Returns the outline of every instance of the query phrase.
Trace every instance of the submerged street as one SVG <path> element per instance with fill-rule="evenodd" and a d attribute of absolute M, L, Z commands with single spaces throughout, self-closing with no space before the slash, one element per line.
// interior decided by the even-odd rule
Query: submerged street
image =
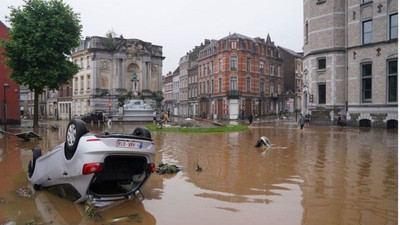
<path fill-rule="evenodd" d="M 95 222 L 86 217 L 84 205 L 75 204 L 45 191 L 36 192 L 31 198 L 18 197 L 16 193 L 18 188 L 30 186 L 27 177 L 27 165 L 32 156 L 31 149 L 38 144 L 44 152 L 51 149 L 65 140 L 67 121 L 58 121 L 59 129 L 43 128 L 34 131 L 43 137 L 42 141 L 25 142 L 13 136 L 4 135 L 0 140 L 0 225 L 12 221 L 20 225 L 32 220 L 45 224 L 227 224 L 369 224 L 373 225 L 398 223 L 398 134 L 397 130 L 377 129 L 360 129 L 356 127 L 347 127 L 342 130 L 333 126 L 308 126 L 303 131 L 293 124 L 275 123 L 257 123 L 247 131 L 221 134 L 183 134 L 152 132 L 152 136 L 156 150 L 156 164 L 162 162 L 179 166 L 183 170 L 176 174 L 160 175 L 154 173 L 142 191 L 146 198 L 142 201 L 138 198 L 118 202 L 97 210 L 103 220 Z M 136 126 L 144 124 L 130 123 L 114 123 L 109 127 L 105 125 L 87 125 L 91 133 L 113 132 L 131 133 Z M 254 145 L 261 136 L 267 136 L 273 146 L 269 149 L 255 148 Z M 9 131 L 15 133 L 22 131 L 10 126 Z M 197 172 L 196 165 L 202 166 L 203 171 Z"/>

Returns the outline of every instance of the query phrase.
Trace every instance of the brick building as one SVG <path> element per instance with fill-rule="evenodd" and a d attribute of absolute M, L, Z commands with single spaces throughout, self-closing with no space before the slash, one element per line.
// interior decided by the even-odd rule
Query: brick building
<path fill-rule="evenodd" d="M 303 60 L 304 72 L 304 91 L 306 98 L 306 109 L 312 113 L 313 122 L 333 123 L 337 114 L 345 116 L 349 124 L 359 126 L 388 127 L 397 127 L 398 108 L 397 75 L 398 41 L 398 1 L 370 0 L 359 0 L 337 1 L 317 0 L 319 1 L 304 1 L 304 56 Z"/>
<path fill-rule="evenodd" d="M 9 76 L 11 73 L 11 69 L 5 66 L 5 61 L 3 55 L 4 48 L 0 48 L 0 91 L 1 108 L 0 113 L 0 118 L 3 125 L 6 117 L 7 123 L 20 124 L 20 110 L 23 111 L 26 109 L 20 108 L 19 101 L 19 85 L 10 79 Z M 9 38 L 8 33 L 8 29 L 5 24 L 0 21 L 0 40 L 7 39 Z"/>
<path fill-rule="evenodd" d="M 279 47 L 282 51 L 283 56 L 284 60 L 284 69 L 285 67 L 284 76 L 284 92 L 286 96 L 289 101 L 289 106 L 291 107 L 286 106 L 290 112 L 294 112 L 294 108 L 295 109 L 300 112 L 302 112 L 302 103 L 303 75 L 302 57 L 303 57 L 302 53 L 297 53 L 292 50 L 283 47 Z M 307 112 L 303 112 L 304 114 Z"/>
<path fill-rule="evenodd" d="M 276 114 L 284 110 L 283 79 L 283 59 L 281 50 L 276 47 L 268 35 L 267 39 L 257 38 L 251 38 L 240 34 L 234 33 L 219 40 L 213 41 L 199 52 L 198 67 L 198 88 L 199 110 L 200 116 L 205 118 L 222 119 L 234 119 L 243 118 L 250 114 L 258 116 L 266 115 L 270 113 Z"/>

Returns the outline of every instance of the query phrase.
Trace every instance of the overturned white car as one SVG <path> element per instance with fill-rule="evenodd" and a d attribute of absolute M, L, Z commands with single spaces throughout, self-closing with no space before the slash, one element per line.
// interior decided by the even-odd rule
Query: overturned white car
<path fill-rule="evenodd" d="M 41 155 L 41 150 L 38 146 L 33 149 L 33 156 L 28 166 L 28 178 L 35 190 L 45 189 L 49 189 L 63 197 L 79 203 L 89 199 L 95 202 L 108 202 L 128 198 L 140 192 L 140 188 L 144 185 L 151 175 L 155 170 L 155 148 L 150 133 L 146 128 L 140 127 L 135 128 L 132 134 L 128 135 L 122 134 L 107 134 L 98 135 L 89 133 L 83 121 L 78 119 L 74 119 L 68 124 L 65 142 L 57 146 L 51 151 L 44 155 Z"/>

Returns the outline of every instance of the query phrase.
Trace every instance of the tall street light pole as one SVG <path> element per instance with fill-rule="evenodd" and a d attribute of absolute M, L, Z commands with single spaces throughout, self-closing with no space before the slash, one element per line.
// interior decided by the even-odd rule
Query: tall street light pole
<path fill-rule="evenodd" d="M 108 98 L 109 102 L 108 100 L 109 112 L 109 116 L 111 116 L 111 108 L 112 104 L 111 100 L 111 96 L 108 92 L 107 96 L 108 94 L 109 100 Z"/>
<path fill-rule="evenodd" d="M 7 83 L 4 83 L 3 86 L 3 97 L 4 95 L 3 104 L 3 109 L 4 125 L 4 129 L 6 132 L 7 128 L 7 113 L 6 96 L 6 89 L 10 87 L 11 86 Z"/>

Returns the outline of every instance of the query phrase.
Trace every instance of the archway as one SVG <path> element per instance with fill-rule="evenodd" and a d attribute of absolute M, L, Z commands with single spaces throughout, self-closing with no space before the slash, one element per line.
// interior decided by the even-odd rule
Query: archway
<path fill-rule="evenodd" d="M 398 121 L 396 120 L 388 120 L 387 123 L 387 128 L 392 129 L 397 129 L 398 127 Z"/>
<path fill-rule="evenodd" d="M 366 119 L 363 119 L 359 120 L 359 127 L 371 127 L 371 120 Z"/>

